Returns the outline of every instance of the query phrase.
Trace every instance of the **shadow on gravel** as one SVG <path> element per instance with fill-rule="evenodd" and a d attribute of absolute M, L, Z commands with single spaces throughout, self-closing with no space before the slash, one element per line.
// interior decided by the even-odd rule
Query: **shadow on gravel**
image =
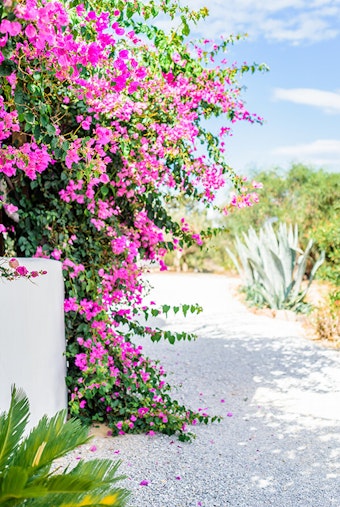
<path fill-rule="evenodd" d="M 302 338 L 240 337 L 201 338 L 192 343 L 177 343 L 174 347 L 161 343 L 145 347 L 152 358 L 157 356 L 168 371 L 170 382 L 181 386 L 175 394 L 177 399 L 195 409 L 202 408 L 212 414 L 224 415 L 223 423 L 197 429 L 198 439 L 190 446 L 184 446 L 180 460 L 175 456 L 169 465 L 187 472 L 191 485 L 182 483 L 176 487 L 185 487 L 185 499 L 191 490 L 193 498 L 201 498 L 202 506 L 229 506 L 258 507 L 272 505 L 285 507 L 289 506 L 314 507 L 340 506 L 340 354 L 322 349 Z M 201 477 L 208 471 L 209 488 L 201 488 Z M 200 505 L 195 501 L 173 504 L 179 507 Z M 146 505 L 160 507 L 174 505 L 154 502 Z M 197 451 L 202 451 L 202 460 L 197 460 Z M 191 459 L 195 461 L 195 470 L 190 467 Z"/>

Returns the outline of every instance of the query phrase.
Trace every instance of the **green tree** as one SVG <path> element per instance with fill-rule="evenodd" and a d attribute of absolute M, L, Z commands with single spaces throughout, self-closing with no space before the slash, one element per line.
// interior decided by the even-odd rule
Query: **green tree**
<path fill-rule="evenodd" d="M 317 275 L 340 285 L 340 173 L 329 173 L 321 169 L 317 170 L 299 164 L 293 166 L 286 172 L 277 168 L 270 171 L 255 172 L 252 176 L 263 184 L 263 189 L 259 191 L 260 197 L 260 203 L 253 207 L 249 207 L 239 214 L 231 214 L 222 221 L 229 233 L 224 239 L 230 248 L 236 235 L 247 231 L 250 223 L 257 231 L 267 223 L 285 222 L 291 224 L 298 224 L 299 228 L 302 247 L 306 247 L 309 239 L 314 239 L 313 251 L 317 258 L 318 252 L 325 250 L 326 261 L 319 271 Z"/>

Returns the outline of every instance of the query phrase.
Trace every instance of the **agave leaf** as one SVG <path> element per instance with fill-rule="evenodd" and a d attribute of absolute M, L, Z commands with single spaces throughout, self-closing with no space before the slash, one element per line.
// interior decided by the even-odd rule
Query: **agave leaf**
<path fill-rule="evenodd" d="M 266 306 L 268 306 L 271 308 L 275 309 L 279 309 L 279 303 L 277 295 L 262 285 L 258 284 L 257 283 L 256 289 L 258 293 L 266 304 Z"/>
<path fill-rule="evenodd" d="M 0 471 L 4 469 L 12 459 L 26 427 L 29 415 L 29 402 L 23 390 L 19 389 L 12 385 L 11 394 L 11 400 L 8 412 L 0 415 Z"/>
<path fill-rule="evenodd" d="M 313 266 L 313 267 L 311 271 L 308 283 L 303 291 L 300 292 L 300 297 L 297 299 L 297 303 L 304 300 L 305 297 L 314 279 L 314 277 L 316 273 L 319 268 L 323 263 L 325 259 L 325 251 L 322 251 L 318 259 Z"/>
<path fill-rule="evenodd" d="M 285 223 L 281 223 L 279 227 L 278 233 L 279 249 L 279 257 L 281 261 L 284 272 L 284 276 L 285 292 L 292 281 L 296 258 L 296 252 L 297 244 L 295 236 L 291 224 L 288 229 Z"/>
<path fill-rule="evenodd" d="M 298 298 L 299 294 L 301 290 L 301 286 L 306 269 L 307 261 L 310 252 L 313 244 L 313 240 L 311 239 L 308 244 L 306 249 L 303 254 L 302 253 L 298 259 L 298 263 L 297 270 L 294 280 L 294 284 L 289 298 L 291 302 Z"/>
<path fill-rule="evenodd" d="M 276 308 L 276 301 L 275 294 L 267 289 L 270 287 L 270 280 L 262 266 L 258 264 L 251 259 L 249 259 L 250 265 L 259 273 L 260 277 L 260 282 L 257 283 L 256 288 L 263 296 L 271 308 Z"/>
<path fill-rule="evenodd" d="M 314 278 L 317 271 L 325 261 L 325 251 L 322 251 L 318 259 L 313 266 L 312 270 L 311 270 L 309 282 L 308 286 L 310 286 Z"/>
<path fill-rule="evenodd" d="M 237 251 L 239 258 L 241 262 L 243 271 L 243 275 L 245 279 L 246 284 L 251 283 L 253 283 L 253 274 L 251 270 L 249 270 L 248 262 L 249 252 L 247 248 L 240 240 L 238 236 L 237 235 L 235 242 L 235 247 Z M 242 274 L 242 269 L 241 272 Z"/>
<path fill-rule="evenodd" d="M 272 308 L 293 308 L 302 301 L 313 279 L 315 273 L 323 261 L 323 254 L 314 265 L 307 288 L 303 292 L 300 287 L 305 273 L 307 260 L 313 244 L 312 239 L 308 244 L 306 250 L 302 251 L 298 245 L 298 226 L 280 223 L 276 233 L 271 223 L 267 223 L 257 234 L 253 227 L 250 227 L 247 233 L 243 232 L 243 243 L 238 236 L 235 242 L 235 246 L 240 262 L 232 252 L 228 251 L 239 271 L 243 272 L 244 279 L 250 295 L 256 303 L 264 301 Z"/>
<path fill-rule="evenodd" d="M 267 244 L 271 249 L 273 251 L 278 254 L 279 250 L 279 245 L 278 240 L 275 234 L 273 227 L 271 223 L 267 223 L 264 228 L 260 230 L 260 233 L 261 243 Z"/>
<path fill-rule="evenodd" d="M 236 268 L 240 276 L 243 274 L 242 269 L 235 254 L 227 247 L 226 246 L 226 251 L 230 257 Z"/>
<path fill-rule="evenodd" d="M 272 283 L 274 290 L 275 295 L 277 295 L 277 302 L 280 307 L 284 300 L 285 286 L 286 286 L 285 281 L 285 274 L 282 262 L 280 258 L 274 251 L 270 249 L 268 253 L 268 260 L 270 260 L 270 277 L 268 277 Z"/>
<path fill-rule="evenodd" d="M 294 226 L 294 229 L 292 225 L 290 225 L 288 232 L 288 237 L 289 245 L 296 251 L 298 248 L 298 226 L 296 223 Z"/>

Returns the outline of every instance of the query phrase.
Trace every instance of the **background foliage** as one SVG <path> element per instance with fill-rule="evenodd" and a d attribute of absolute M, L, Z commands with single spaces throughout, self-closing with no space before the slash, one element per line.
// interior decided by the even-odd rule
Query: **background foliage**
<path fill-rule="evenodd" d="M 317 170 L 300 164 L 293 165 L 287 173 L 277 168 L 269 172 L 263 171 L 255 173 L 254 177 L 263 183 L 263 189 L 259 191 L 260 201 L 256 207 L 245 209 L 242 214 L 228 216 L 225 222 L 231 236 L 247 230 L 250 224 L 257 230 L 267 222 L 275 223 L 281 221 L 299 226 L 301 244 L 304 249 L 310 239 L 314 240 L 313 252 L 316 258 L 319 251 L 325 251 L 326 261 L 319 271 L 318 276 L 339 285 L 340 279 L 340 173 L 329 173 L 321 169 Z"/>
<path fill-rule="evenodd" d="M 222 218 L 218 215 L 208 218 L 196 207 L 193 211 L 183 208 L 182 213 L 186 217 L 195 216 L 197 230 L 202 225 L 212 229 L 219 227 L 224 231 L 205 243 L 201 251 L 198 246 L 191 247 L 189 264 L 200 271 L 209 270 L 209 266 L 216 270 L 221 266 L 226 270 L 234 270 L 230 257 L 225 252 L 226 247 L 233 249 L 233 244 L 236 236 L 248 231 L 250 225 L 257 231 L 267 223 L 277 224 L 279 222 L 298 225 L 301 247 L 306 248 L 309 240 L 313 239 L 312 259 L 316 259 L 320 251 L 325 251 L 326 260 L 317 273 L 317 277 L 331 282 L 336 285 L 340 284 L 340 176 L 338 172 L 330 173 L 321 169 L 316 169 L 300 164 L 293 164 L 287 172 L 277 167 L 269 171 L 262 170 L 251 173 L 251 177 L 263 184 L 263 188 L 258 190 L 260 201 L 256 206 L 247 207 L 240 213 L 232 213 Z M 307 265 L 307 274 L 311 271 L 312 263 Z M 183 259 L 187 255 L 184 250 Z M 203 256 L 204 264 L 200 261 Z"/>

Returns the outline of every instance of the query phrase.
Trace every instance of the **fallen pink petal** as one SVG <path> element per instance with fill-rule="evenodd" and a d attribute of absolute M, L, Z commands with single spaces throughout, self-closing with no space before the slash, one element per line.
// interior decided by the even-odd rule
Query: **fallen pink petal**
<path fill-rule="evenodd" d="M 233 413 L 229 412 L 227 413 L 227 417 L 232 417 L 233 415 Z"/>
<path fill-rule="evenodd" d="M 94 445 L 90 447 L 90 451 L 93 452 L 95 452 L 97 449 L 98 448 Z"/>
<path fill-rule="evenodd" d="M 149 484 L 150 483 L 146 480 L 144 480 L 140 482 L 140 486 L 148 486 Z"/>

